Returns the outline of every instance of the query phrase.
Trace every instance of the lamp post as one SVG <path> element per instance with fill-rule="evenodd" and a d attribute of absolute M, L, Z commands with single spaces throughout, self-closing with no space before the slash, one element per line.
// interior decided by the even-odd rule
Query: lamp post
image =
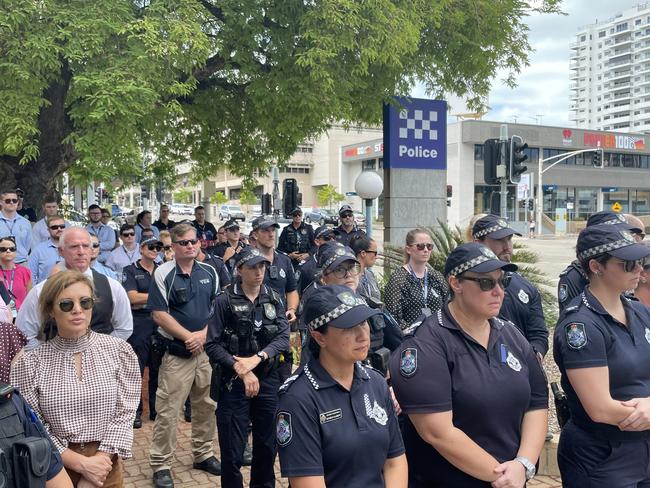
<path fill-rule="evenodd" d="M 375 171 L 362 171 L 355 181 L 355 188 L 356 192 L 365 202 L 366 233 L 369 238 L 372 238 L 372 204 L 374 199 L 380 196 L 383 190 L 383 180 Z"/>

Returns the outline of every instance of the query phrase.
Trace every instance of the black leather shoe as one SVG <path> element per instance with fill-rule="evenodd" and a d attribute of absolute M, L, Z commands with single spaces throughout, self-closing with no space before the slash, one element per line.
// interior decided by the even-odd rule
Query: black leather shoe
<path fill-rule="evenodd" d="M 219 461 L 218 461 L 216 457 L 212 456 L 199 463 L 194 463 L 193 468 L 207 472 L 214 475 L 221 475 L 221 465 Z"/>
<path fill-rule="evenodd" d="M 157 488 L 174 488 L 174 483 L 171 474 L 170 470 L 164 469 L 154 473 L 153 477 L 154 487 Z"/>
<path fill-rule="evenodd" d="M 242 466 L 251 466 L 253 457 L 252 450 L 248 443 L 247 443 L 244 450 L 243 455 L 242 462 Z"/>
<path fill-rule="evenodd" d="M 143 424 L 142 423 L 141 416 L 138 414 L 135 419 L 133 423 L 133 428 L 135 429 L 139 429 L 141 428 Z"/>

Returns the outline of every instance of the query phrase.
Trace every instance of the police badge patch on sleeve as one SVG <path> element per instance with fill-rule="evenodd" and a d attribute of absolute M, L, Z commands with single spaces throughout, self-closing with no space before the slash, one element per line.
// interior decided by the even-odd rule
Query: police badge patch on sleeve
<path fill-rule="evenodd" d="M 577 350 L 583 348 L 587 343 L 587 338 L 584 323 L 571 323 L 565 326 L 565 331 L 568 345 L 573 349 Z"/>
<path fill-rule="evenodd" d="M 559 288 L 558 295 L 559 301 L 562 302 L 566 301 L 566 300 L 568 296 L 567 285 L 565 284 L 561 284 Z"/>
<path fill-rule="evenodd" d="M 271 303 L 265 303 L 264 306 L 264 312 L 266 317 L 270 320 L 274 320 L 276 317 L 276 311 L 275 306 Z"/>
<path fill-rule="evenodd" d="M 403 376 L 408 377 L 412 376 L 417 370 L 417 349 L 413 348 L 407 348 L 402 351 L 400 359 L 400 372 Z"/>
<path fill-rule="evenodd" d="M 510 368 L 517 372 L 521 371 L 522 367 L 520 362 L 509 350 L 508 352 L 506 362 Z"/>
<path fill-rule="evenodd" d="M 529 302 L 529 295 L 522 289 L 520 289 L 518 295 L 519 300 L 523 303 L 526 304 Z"/>
<path fill-rule="evenodd" d="M 276 426 L 276 437 L 277 441 L 280 446 L 285 446 L 289 444 L 291 440 L 293 435 L 291 422 L 291 414 L 283 411 L 279 411 L 277 415 Z"/>

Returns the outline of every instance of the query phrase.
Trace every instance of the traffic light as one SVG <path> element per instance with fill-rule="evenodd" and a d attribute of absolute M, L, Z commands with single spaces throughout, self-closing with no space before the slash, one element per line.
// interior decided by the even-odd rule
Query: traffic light
<path fill-rule="evenodd" d="M 286 218 L 290 218 L 292 210 L 298 206 L 298 185 L 296 179 L 288 178 L 283 181 L 283 213 Z"/>
<path fill-rule="evenodd" d="M 509 152 L 509 156 L 508 177 L 511 183 L 519 183 L 521 179 L 521 174 L 527 170 L 527 166 L 522 165 L 529 157 L 523 152 L 528 148 L 528 144 L 524 142 L 520 136 L 514 136 L 510 139 Z"/>
<path fill-rule="evenodd" d="M 272 213 L 272 198 L 271 194 L 267 193 L 266 193 L 262 195 L 261 202 L 261 211 L 262 215 L 271 215 Z"/>
<path fill-rule="evenodd" d="M 534 209 L 534 200 L 535 199 L 531 198 L 529 199 L 528 200 L 528 210 L 532 212 Z"/>
<path fill-rule="evenodd" d="M 97 188 L 95 191 L 95 195 L 96 203 L 101 206 L 102 202 L 102 190 L 101 188 Z"/>
<path fill-rule="evenodd" d="M 594 153 L 592 159 L 592 165 L 597 168 L 602 168 L 603 166 L 603 149 L 597 149 Z"/>
<path fill-rule="evenodd" d="M 484 180 L 486 184 L 498 184 L 499 182 L 497 175 L 497 165 L 499 164 L 500 156 L 500 143 L 499 139 L 489 139 L 484 142 L 483 148 L 484 170 Z"/>

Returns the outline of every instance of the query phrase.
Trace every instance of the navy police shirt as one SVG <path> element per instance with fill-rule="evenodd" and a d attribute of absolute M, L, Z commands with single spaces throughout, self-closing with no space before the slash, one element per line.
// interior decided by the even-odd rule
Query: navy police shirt
<path fill-rule="evenodd" d="M 452 411 L 454 425 L 500 462 L 515 459 L 519 448 L 523 415 L 528 411 L 548 408 L 548 396 L 546 382 L 540 365 L 531 346 L 515 326 L 498 318 L 490 319 L 491 327 L 487 350 L 461 329 L 445 305 L 443 309 L 427 318 L 393 353 L 390 363 L 391 381 L 400 406 L 405 414 L 426 414 Z M 430 445 L 421 439 L 411 423 L 406 422 L 404 438 L 410 471 L 420 479 L 434 481 L 441 486 L 484 486 L 485 482 L 476 479 L 462 472 L 447 461 Z"/>
<path fill-rule="evenodd" d="M 298 286 L 300 294 L 302 295 L 307 287 L 316 279 L 316 275 L 320 270 L 316 260 L 315 251 L 304 261 L 298 266 L 298 270 L 296 274 L 298 278 Z"/>
<path fill-rule="evenodd" d="M 612 399 L 624 401 L 634 398 L 650 397 L 650 309 L 639 302 L 621 296 L 627 320 L 627 327 L 608 314 L 587 287 L 566 309 L 555 330 L 554 339 L 554 358 L 562 375 L 561 382 L 568 399 L 572 422 L 595 436 L 609 440 L 650 439 L 650 431 L 640 432 L 622 432 L 617 426 L 593 422 L 582 406 L 566 374 L 566 370 L 584 368 L 607 367 L 609 375 L 609 388 Z"/>
<path fill-rule="evenodd" d="M 578 260 L 575 260 L 559 274 L 558 291 L 558 301 L 559 311 L 562 312 L 566 306 L 570 304 L 575 297 L 581 294 L 589 282 L 588 278 Z"/>
<path fill-rule="evenodd" d="M 385 379 L 376 371 L 356 363 L 351 391 L 344 388 L 330 376 L 314 357 L 293 376 L 288 379 L 280 389 L 279 406 L 276 418 L 276 439 L 278 445 L 282 477 L 324 476 L 327 488 L 351 487 L 384 488 L 384 482 L 382 470 L 387 459 L 397 457 L 405 452 L 392 402 Z"/>
<path fill-rule="evenodd" d="M 509 281 L 499 316 L 504 319 L 511 322 L 518 327 L 535 351 L 545 355 L 548 350 L 548 330 L 544 318 L 540 293 L 526 278 L 515 272 L 507 273 Z"/>
<path fill-rule="evenodd" d="M 273 256 L 273 262 L 267 268 L 264 283 L 272 288 L 279 293 L 286 306 L 286 294 L 293 291 L 297 290 L 297 286 L 295 272 L 290 258 L 285 254 L 274 251 Z"/>

